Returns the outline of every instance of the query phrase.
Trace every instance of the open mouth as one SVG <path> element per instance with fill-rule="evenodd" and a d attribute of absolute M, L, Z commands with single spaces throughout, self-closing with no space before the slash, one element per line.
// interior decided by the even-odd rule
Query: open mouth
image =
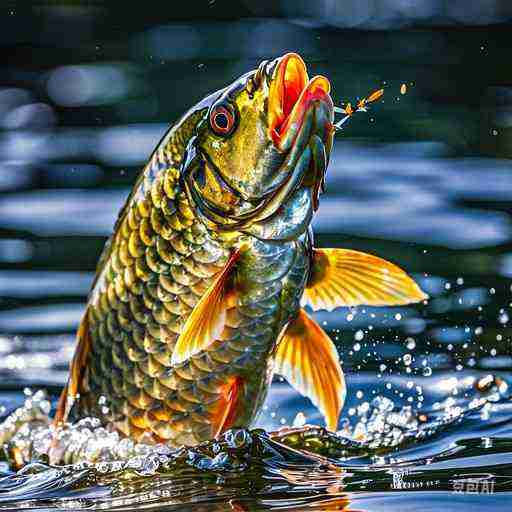
<path fill-rule="evenodd" d="M 329 104 L 332 110 L 332 101 L 329 95 L 330 85 L 328 79 L 322 76 L 316 76 L 309 80 L 305 63 L 300 56 L 294 53 L 288 53 L 282 57 L 276 69 L 270 86 L 268 111 L 270 135 L 276 147 L 282 150 L 286 140 L 297 133 L 301 126 L 306 112 L 312 103 L 316 101 L 324 101 Z"/>

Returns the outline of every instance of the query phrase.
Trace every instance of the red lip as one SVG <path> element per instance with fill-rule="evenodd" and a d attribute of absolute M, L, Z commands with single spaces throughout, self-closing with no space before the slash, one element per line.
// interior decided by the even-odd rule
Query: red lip
<path fill-rule="evenodd" d="M 328 79 L 322 76 L 315 76 L 310 80 L 307 73 L 306 65 L 300 56 L 295 53 L 288 53 L 281 58 L 270 86 L 268 110 L 270 135 L 276 147 L 282 149 L 282 142 L 291 127 L 299 128 L 306 112 L 312 102 L 318 100 L 327 102 L 332 109 L 332 101 L 329 95 L 330 85 Z"/>

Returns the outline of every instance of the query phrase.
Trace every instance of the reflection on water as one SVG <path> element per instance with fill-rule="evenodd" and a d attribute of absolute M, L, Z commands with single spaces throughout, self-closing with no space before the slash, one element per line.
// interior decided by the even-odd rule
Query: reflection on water
<path fill-rule="evenodd" d="M 332 79 L 334 99 L 339 103 L 384 85 L 384 101 L 350 123 L 337 137 L 327 177 L 327 188 L 314 224 L 318 246 L 350 247 L 379 254 L 410 270 L 431 298 L 428 304 L 401 308 L 358 308 L 314 315 L 337 343 L 350 391 L 339 427 L 343 451 L 328 453 L 329 461 L 283 447 L 263 433 L 252 434 L 252 447 L 226 448 L 231 461 L 244 459 L 244 471 L 236 471 L 226 463 L 211 466 L 218 449 L 209 444 L 182 466 L 164 467 L 173 457 L 162 452 L 150 475 L 133 466 L 130 481 L 119 480 L 119 468 L 93 465 L 108 460 L 106 448 L 89 451 L 91 466 L 51 469 L 37 464 L 22 474 L 0 478 L 0 509 L 22 506 L 82 508 L 93 506 L 126 510 L 143 503 L 156 509 L 203 510 L 406 510 L 509 509 L 512 469 L 510 384 L 512 367 L 510 322 L 512 263 L 510 204 L 512 197 L 512 89 L 505 65 L 510 53 L 509 27 L 383 32 L 342 32 L 334 27 L 395 28 L 416 23 L 469 23 L 476 18 L 490 22 L 506 20 L 508 5 L 499 5 L 490 18 L 478 7 L 455 1 L 450 8 L 435 2 L 397 4 L 386 16 L 370 2 L 348 2 L 343 13 L 322 1 L 324 15 L 311 8 L 308 21 L 248 19 L 234 22 L 155 22 L 111 36 L 112 25 L 97 27 L 97 40 L 90 35 L 97 11 L 83 7 L 73 11 L 40 10 L 46 24 L 30 53 L 3 66 L 0 84 L 0 410 L 4 415 L 25 402 L 23 387 L 48 388 L 53 406 L 73 351 L 73 332 L 80 318 L 100 250 L 140 168 L 171 121 L 200 98 L 266 58 L 294 48 L 303 54 L 315 71 Z M 269 431 L 292 425 L 322 424 L 322 419 L 310 403 L 277 377 L 257 425 Z M 5 41 L 28 33 L 22 15 L 6 28 Z M 283 1 L 289 15 L 304 16 L 299 7 Z M 325 27 L 325 12 L 332 12 L 332 26 Z M 55 38 L 72 30 L 73 37 L 62 37 L 62 49 Z M 325 446 L 309 440 L 308 451 Z M 399 94 L 401 83 L 407 83 L 407 95 Z M 105 442 L 106 436 L 82 425 Z"/>

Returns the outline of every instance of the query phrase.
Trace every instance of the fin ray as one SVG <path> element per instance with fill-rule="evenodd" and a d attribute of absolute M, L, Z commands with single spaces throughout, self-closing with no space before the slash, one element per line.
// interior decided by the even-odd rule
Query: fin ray
<path fill-rule="evenodd" d="M 335 345 L 317 323 L 313 320 L 301 309 L 296 319 L 289 324 L 276 350 L 275 357 L 275 372 L 285 377 L 292 386 L 309 399 L 321 411 L 325 418 L 327 426 L 330 430 L 335 430 L 337 426 L 339 415 L 343 406 L 346 390 L 344 378 Z"/>
<path fill-rule="evenodd" d="M 173 352 L 171 362 L 174 365 L 182 362 L 205 349 L 221 335 L 225 325 L 230 292 L 232 294 L 230 279 L 236 263 L 240 255 L 240 249 L 231 255 L 226 264 L 206 291 L 196 305 L 185 323 L 183 330 L 178 339 Z"/>
<path fill-rule="evenodd" d="M 235 377 L 231 382 L 227 384 L 221 396 L 220 402 L 218 405 L 217 410 L 211 419 L 212 429 L 212 437 L 216 438 L 226 430 L 231 427 L 235 419 L 235 414 L 241 393 L 242 381 L 239 377 Z"/>
<path fill-rule="evenodd" d="M 68 381 L 63 390 L 60 396 L 55 416 L 53 421 L 55 425 L 66 422 L 72 407 L 82 389 L 84 373 L 91 348 L 91 340 L 89 330 L 88 310 L 86 310 L 77 331 L 77 346 L 72 360 L 70 366 Z"/>
<path fill-rule="evenodd" d="M 373 255 L 357 251 L 345 249 L 314 249 L 311 276 L 302 298 L 302 305 L 308 305 L 315 311 L 323 309 L 330 311 L 339 307 L 363 305 L 373 306 L 396 305 L 403 305 L 424 300 L 428 297 L 413 280 L 402 269 L 390 262 Z"/>

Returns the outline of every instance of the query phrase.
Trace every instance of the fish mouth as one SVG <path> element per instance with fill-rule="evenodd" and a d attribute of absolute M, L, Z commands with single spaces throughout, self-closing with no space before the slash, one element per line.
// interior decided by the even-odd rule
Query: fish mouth
<path fill-rule="evenodd" d="M 305 118 L 306 113 L 315 102 L 323 102 L 332 114 L 333 104 L 330 95 L 330 82 L 326 77 L 318 75 L 310 79 L 308 75 L 306 65 L 301 57 L 295 53 L 286 53 L 280 60 L 274 71 L 269 90 L 268 107 L 269 129 L 271 138 L 276 148 L 282 151 L 289 149 Z M 332 130 L 332 122 L 330 127 L 326 127 L 328 131 Z"/>

